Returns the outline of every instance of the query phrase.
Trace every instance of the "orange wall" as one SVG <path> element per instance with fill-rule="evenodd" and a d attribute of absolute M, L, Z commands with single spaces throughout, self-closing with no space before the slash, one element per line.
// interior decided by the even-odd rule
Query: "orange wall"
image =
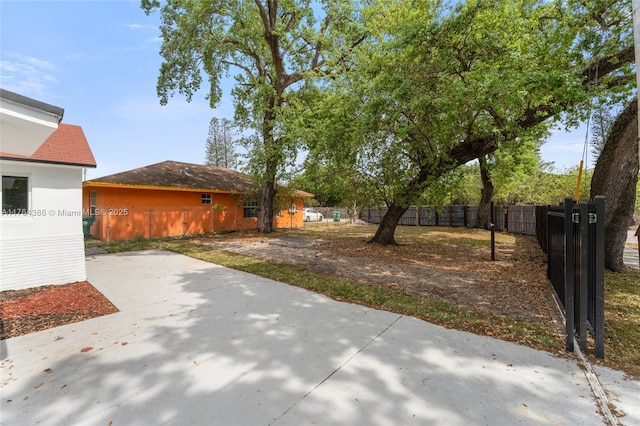
<path fill-rule="evenodd" d="M 95 221 L 90 230 L 92 236 L 103 241 L 129 240 L 137 237 L 148 238 L 204 233 L 216 232 L 253 229 L 257 229 L 257 218 L 243 218 L 243 204 L 236 206 L 237 195 L 212 193 L 212 205 L 218 204 L 225 207 L 213 211 L 213 225 L 211 205 L 203 205 L 201 196 L 204 192 L 93 186 L 85 184 L 83 188 L 83 209 L 90 210 L 90 191 L 96 191 L 96 208 Z M 291 215 L 287 209 L 295 201 L 291 199 L 281 199 L 280 203 L 286 208 L 280 212 L 280 217 L 274 217 L 274 226 L 278 228 L 301 227 L 303 223 L 302 211 L 303 207 L 303 199 L 295 199 L 297 212 Z"/>

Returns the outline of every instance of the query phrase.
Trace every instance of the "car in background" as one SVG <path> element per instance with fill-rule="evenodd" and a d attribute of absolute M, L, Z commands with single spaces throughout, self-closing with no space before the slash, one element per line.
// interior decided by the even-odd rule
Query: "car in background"
<path fill-rule="evenodd" d="M 316 210 L 312 208 L 304 208 L 303 211 L 303 217 L 305 222 L 309 222 L 316 221 L 320 222 L 323 221 L 323 217 L 321 213 Z"/>

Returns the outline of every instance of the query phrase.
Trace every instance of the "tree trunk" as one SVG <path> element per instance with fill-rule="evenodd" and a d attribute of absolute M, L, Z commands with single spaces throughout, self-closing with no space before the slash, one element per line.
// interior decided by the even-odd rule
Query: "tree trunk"
<path fill-rule="evenodd" d="M 592 179 L 590 194 L 592 198 L 598 195 L 605 195 L 605 216 L 604 220 L 605 234 L 605 266 L 616 273 L 624 267 L 623 259 L 628 227 L 634 211 L 639 164 L 638 159 L 638 144 L 637 140 L 638 130 L 637 114 L 638 112 L 637 103 L 634 99 L 617 118 L 614 123 L 596 165 Z"/>
<path fill-rule="evenodd" d="M 262 132 L 265 156 L 265 161 L 263 179 L 263 185 L 261 195 L 258 226 L 258 232 L 263 233 L 271 233 L 273 229 L 274 205 L 274 200 L 276 192 L 276 178 L 279 162 L 279 148 L 273 134 L 276 118 L 275 109 L 277 100 L 273 97 L 268 97 L 265 102 L 265 109 Z"/>
<path fill-rule="evenodd" d="M 352 223 L 356 223 L 356 222 L 358 219 L 359 214 L 357 204 L 358 203 L 354 200 L 352 203 L 351 222 Z"/>
<path fill-rule="evenodd" d="M 379 243 L 385 245 L 397 245 L 394 236 L 395 230 L 401 218 L 408 208 L 392 204 L 389 208 L 387 212 L 383 217 L 373 238 L 368 241 L 370 243 Z"/>
<path fill-rule="evenodd" d="M 271 181 L 265 181 L 263 185 L 260 203 L 259 218 L 258 231 L 261 233 L 269 233 L 273 231 L 274 201 L 276 190 L 275 183 L 272 179 Z"/>
<path fill-rule="evenodd" d="M 477 228 L 488 228 L 489 213 L 491 203 L 494 193 L 494 188 L 488 168 L 486 158 L 486 156 L 482 156 L 478 158 L 480 166 L 481 179 L 482 183 L 481 199 L 478 207 L 478 211 L 476 225 Z"/>

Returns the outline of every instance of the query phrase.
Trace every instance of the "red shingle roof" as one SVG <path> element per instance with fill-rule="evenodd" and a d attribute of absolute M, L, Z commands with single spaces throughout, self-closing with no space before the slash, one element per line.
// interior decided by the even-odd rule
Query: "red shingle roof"
<path fill-rule="evenodd" d="M 96 162 L 92 152 L 82 129 L 80 126 L 67 124 L 60 124 L 54 132 L 31 156 L 24 156 L 8 153 L 0 152 L 0 157 L 4 159 L 15 159 L 29 161 L 80 166 L 85 167 L 96 167 Z"/>

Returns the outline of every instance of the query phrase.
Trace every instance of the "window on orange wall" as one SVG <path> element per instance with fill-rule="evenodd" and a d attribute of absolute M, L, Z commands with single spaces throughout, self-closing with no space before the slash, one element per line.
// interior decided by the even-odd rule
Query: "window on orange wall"
<path fill-rule="evenodd" d="M 205 193 L 201 194 L 201 199 L 202 205 L 211 205 L 212 203 L 212 194 L 208 193 Z"/>
<path fill-rule="evenodd" d="M 258 216 L 258 201 L 254 199 L 249 199 L 244 201 L 244 206 L 243 211 L 244 209 L 243 217 L 246 218 L 257 218 Z"/>
<path fill-rule="evenodd" d="M 90 193 L 90 213 L 93 217 L 95 214 L 97 204 L 96 201 L 97 200 L 96 196 L 96 192 L 95 190 L 91 190 Z"/>

